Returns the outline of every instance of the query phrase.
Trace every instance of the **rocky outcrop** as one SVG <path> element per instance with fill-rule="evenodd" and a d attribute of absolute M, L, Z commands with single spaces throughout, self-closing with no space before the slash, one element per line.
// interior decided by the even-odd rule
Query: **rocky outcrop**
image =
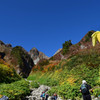
<path fill-rule="evenodd" d="M 39 58 L 42 59 L 48 59 L 50 58 L 43 53 L 44 52 L 39 52 Z"/>
<path fill-rule="evenodd" d="M 49 57 L 47 57 L 44 53 L 40 52 L 35 48 L 32 48 L 29 52 L 29 54 L 31 57 L 34 63 L 35 64 L 36 64 L 42 59 L 49 59 Z"/>
<path fill-rule="evenodd" d="M 20 74 L 20 76 L 25 77 L 27 77 L 29 74 L 31 70 L 34 65 L 34 64 L 30 56 L 26 50 L 23 50 L 25 49 L 19 46 L 17 46 L 13 48 L 11 44 L 6 44 L 1 41 L 0 42 L 0 58 L 4 60 L 4 61 L 10 65 L 12 65 L 18 74 Z"/>
<path fill-rule="evenodd" d="M 54 55 L 55 55 L 61 51 L 63 49 L 61 48 L 57 50 Z"/>
<path fill-rule="evenodd" d="M 31 96 L 26 96 L 26 99 L 29 100 L 42 100 L 42 98 L 40 97 L 43 91 L 45 91 L 45 94 L 49 89 L 50 91 L 50 87 L 49 86 L 41 85 L 40 86 L 40 87 L 36 89 L 37 88 L 32 89 L 32 91 L 30 95 Z M 57 100 L 63 100 L 58 96 Z M 51 100 L 51 96 L 49 96 L 48 100 Z"/>

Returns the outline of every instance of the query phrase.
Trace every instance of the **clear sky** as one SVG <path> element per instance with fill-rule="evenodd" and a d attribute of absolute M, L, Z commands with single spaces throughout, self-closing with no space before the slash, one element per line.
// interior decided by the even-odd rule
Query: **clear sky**
<path fill-rule="evenodd" d="M 100 30 L 100 0 L 0 0 L 0 40 L 1 40 L 5 43 L 10 43 L 14 47 L 18 45 L 18 46 L 22 46 L 26 50 L 28 51 L 34 47 L 35 47 L 40 51 L 44 53 L 48 56 L 50 57 L 51 56 L 60 48 L 62 48 L 62 44 L 66 41 L 68 40 L 72 40 L 73 45 L 74 44 L 78 43 L 87 32 L 91 30 L 96 30 L 94 31 Z"/>

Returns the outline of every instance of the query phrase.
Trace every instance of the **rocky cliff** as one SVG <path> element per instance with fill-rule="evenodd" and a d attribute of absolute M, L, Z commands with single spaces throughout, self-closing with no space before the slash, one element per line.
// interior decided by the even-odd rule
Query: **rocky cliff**
<path fill-rule="evenodd" d="M 48 57 L 43 53 L 39 51 L 35 48 L 32 48 L 29 52 L 29 54 L 31 57 L 34 63 L 35 64 L 36 64 L 42 59 L 49 59 L 49 57 Z"/>
<path fill-rule="evenodd" d="M 0 59 L 2 59 L 7 63 L 10 65 L 12 65 L 18 74 L 23 77 L 27 77 L 29 74 L 31 70 L 34 65 L 34 64 L 30 56 L 26 50 L 23 50 L 25 49 L 19 46 L 17 46 L 13 48 L 11 45 L 12 44 L 6 44 L 1 41 L 0 42 L 0 56 L 1 58 Z"/>

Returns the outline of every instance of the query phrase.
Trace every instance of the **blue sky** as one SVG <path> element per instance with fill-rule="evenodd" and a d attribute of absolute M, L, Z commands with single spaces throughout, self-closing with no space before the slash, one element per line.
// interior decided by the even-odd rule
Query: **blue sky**
<path fill-rule="evenodd" d="M 14 47 L 18 45 L 18 46 L 22 46 L 24 48 L 28 51 L 34 47 L 35 47 L 40 51 L 44 53 L 48 56 L 50 57 L 51 56 L 60 48 L 62 48 L 62 44 L 66 41 L 68 40 L 72 40 L 73 45 L 74 44 L 78 43 L 87 32 L 91 30 L 96 30 L 94 31 L 100 30 L 100 0 L 0 0 L 0 40 L 1 40 L 5 43 L 10 43 Z"/>

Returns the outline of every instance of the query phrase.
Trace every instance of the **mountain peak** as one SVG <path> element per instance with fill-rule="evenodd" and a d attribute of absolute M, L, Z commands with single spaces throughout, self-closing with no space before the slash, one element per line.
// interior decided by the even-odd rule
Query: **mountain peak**
<path fill-rule="evenodd" d="M 33 48 L 29 51 L 29 55 L 30 55 L 34 63 L 35 64 L 36 64 L 42 59 L 49 59 L 49 57 L 48 57 L 43 53 L 39 51 L 34 47 L 35 48 Z"/>

